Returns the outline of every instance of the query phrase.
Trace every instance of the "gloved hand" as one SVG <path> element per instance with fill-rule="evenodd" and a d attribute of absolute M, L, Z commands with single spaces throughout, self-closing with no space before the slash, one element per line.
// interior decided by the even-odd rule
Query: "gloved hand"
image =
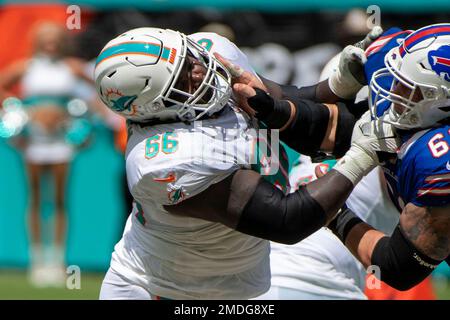
<path fill-rule="evenodd" d="M 231 76 L 231 80 L 233 91 L 234 97 L 236 101 L 238 106 L 251 116 L 255 116 L 256 111 L 251 107 L 247 104 L 247 98 L 254 96 L 257 94 L 255 90 L 257 88 L 267 92 L 267 89 L 259 78 L 254 74 L 248 71 L 246 71 L 240 66 L 228 60 L 216 52 L 214 55 L 219 62 L 227 69 Z"/>
<path fill-rule="evenodd" d="M 338 66 L 334 69 L 328 81 L 329 86 L 332 92 L 337 96 L 344 99 L 353 99 L 362 87 L 367 84 L 364 71 L 364 64 L 366 63 L 367 59 L 365 55 L 364 50 L 380 36 L 383 31 L 381 27 L 375 26 L 367 35 L 363 40 L 353 45 L 346 46 L 341 53 Z"/>
<path fill-rule="evenodd" d="M 282 128 L 290 119 L 292 110 L 290 105 L 288 101 L 275 99 L 268 94 L 264 91 L 258 88 L 254 88 L 256 94 L 253 96 L 248 98 L 247 101 L 249 105 L 252 109 L 256 111 L 255 117 L 264 122 L 269 128 L 278 129 Z"/>
<path fill-rule="evenodd" d="M 395 157 L 401 144 L 400 140 L 393 126 L 383 121 L 383 117 L 372 121 L 369 110 L 356 123 L 352 135 L 352 143 L 350 148 L 344 156 L 338 162 L 333 169 L 338 171 L 349 179 L 355 185 L 367 174 L 375 167 L 383 162 L 386 158 Z M 388 115 L 383 116 L 388 118 Z"/>

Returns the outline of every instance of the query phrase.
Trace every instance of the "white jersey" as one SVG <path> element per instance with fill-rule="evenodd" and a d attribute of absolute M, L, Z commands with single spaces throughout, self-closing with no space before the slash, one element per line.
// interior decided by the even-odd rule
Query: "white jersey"
<path fill-rule="evenodd" d="M 271 258 L 272 286 L 296 290 L 301 292 L 297 298 L 307 296 L 301 293 L 313 294 L 324 299 L 365 299 L 364 291 L 366 274 L 364 268 L 333 233 L 328 228 L 322 228 L 309 237 L 294 245 L 288 246 L 276 243 L 271 243 Z M 399 214 L 383 190 L 379 178 L 379 169 L 375 169 L 357 185 L 346 203 L 353 210 L 363 219 L 375 227 L 387 232 L 392 231 L 399 219 Z M 319 164 L 311 163 L 310 158 L 302 155 L 299 164 L 293 168 L 290 174 L 291 185 L 295 188 L 316 179 L 314 169 Z"/>
<path fill-rule="evenodd" d="M 164 209 L 163 205 L 172 205 L 197 195 L 212 185 L 224 179 L 237 170 L 250 167 L 254 155 L 253 150 L 255 143 L 254 128 L 248 117 L 229 104 L 216 117 L 190 124 L 176 123 L 143 127 L 131 124 L 126 156 L 126 165 L 129 188 L 135 200 L 135 205 L 126 226 L 122 240 L 116 245 L 110 268 L 128 281 L 144 287 L 154 295 L 174 299 L 243 299 L 256 297 L 270 288 L 269 242 L 237 232 L 221 224 L 193 218 L 171 215 Z M 218 51 L 225 57 L 241 65 L 246 65 L 245 56 L 229 41 L 215 34 L 201 33 L 189 37 L 209 45 L 211 51 Z"/>
<path fill-rule="evenodd" d="M 72 97 L 77 83 L 77 79 L 70 68 L 64 60 L 54 60 L 48 57 L 38 55 L 32 59 L 25 73 L 22 78 L 22 90 L 24 98 L 27 98 L 37 96 L 54 96 Z"/>
<path fill-rule="evenodd" d="M 43 55 L 35 55 L 30 61 L 22 78 L 21 85 L 25 105 L 33 105 L 35 106 L 52 104 L 65 108 L 69 98 L 73 97 L 77 86 L 77 78 L 65 61 L 61 59 L 57 60 L 51 58 Z M 74 152 L 73 147 L 65 141 L 64 130 L 60 124 L 54 124 L 55 131 L 49 132 L 36 123 L 32 121 L 27 124 L 28 131 L 28 144 L 25 151 L 25 155 L 28 162 L 39 164 L 50 164 L 65 163 L 71 161 Z"/>

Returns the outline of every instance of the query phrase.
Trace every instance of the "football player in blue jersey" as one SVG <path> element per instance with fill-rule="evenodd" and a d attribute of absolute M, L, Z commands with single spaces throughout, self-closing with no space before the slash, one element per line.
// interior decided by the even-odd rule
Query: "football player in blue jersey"
<path fill-rule="evenodd" d="M 388 190 L 391 198 L 401 212 L 400 223 L 392 235 L 388 237 L 359 220 L 351 212 L 346 210 L 335 220 L 334 228 L 346 245 L 359 259 L 365 266 L 376 265 L 380 268 L 382 280 L 395 288 L 405 290 L 417 284 L 433 271 L 442 260 L 449 259 L 450 249 L 450 56 L 450 24 L 438 24 L 425 27 L 413 32 L 405 32 L 394 34 L 386 39 L 388 46 L 393 46 L 384 56 L 385 67 L 377 70 L 375 60 L 367 65 L 367 73 L 371 76 L 369 102 L 372 116 L 376 118 L 387 115 L 383 120 L 395 126 L 402 143 L 395 160 L 386 161 L 383 167 L 388 185 Z M 394 42 L 403 37 L 399 45 Z M 378 58 L 374 52 L 373 59 Z"/>
<path fill-rule="evenodd" d="M 379 267 L 382 280 L 396 289 L 403 290 L 409 289 L 423 280 L 443 261 L 450 262 L 450 57 L 450 24 L 438 24 L 425 27 L 413 32 L 396 29 L 389 30 L 364 52 L 355 46 L 349 46 L 342 52 L 340 67 L 336 69 L 328 81 L 329 87 L 338 97 L 351 100 L 362 86 L 361 76 L 362 70 L 370 81 L 369 100 L 370 112 L 365 113 L 362 118 L 367 120 L 356 124 L 352 139 L 363 133 L 370 117 L 392 125 L 402 144 L 394 158 L 389 154 L 377 153 L 384 170 L 391 198 L 401 213 L 399 224 L 391 236 L 387 236 L 364 222 L 348 209 L 343 209 L 329 226 L 366 267 L 374 265 Z M 256 117 L 262 108 L 272 108 L 278 103 L 261 103 L 266 96 L 259 91 L 235 85 L 235 91 L 248 98 L 249 107 L 256 110 Z M 344 87 L 333 87 L 333 79 L 339 79 L 345 73 L 354 75 L 352 80 Z M 309 95 L 317 101 L 321 99 L 320 92 L 322 87 L 320 83 L 310 89 Z M 288 91 L 281 87 L 284 96 L 304 94 L 306 88 Z M 352 160 L 348 152 L 338 163 L 337 172 L 344 165 Z M 366 68 L 358 70 L 358 64 Z M 346 58 L 349 63 L 342 63 Z"/>

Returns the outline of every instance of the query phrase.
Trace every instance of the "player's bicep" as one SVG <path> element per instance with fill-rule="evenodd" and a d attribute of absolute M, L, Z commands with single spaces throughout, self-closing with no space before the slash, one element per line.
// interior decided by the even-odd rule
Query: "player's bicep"
<path fill-rule="evenodd" d="M 210 186 L 202 192 L 192 197 L 174 205 L 164 205 L 165 210 L 172 214 L 202 219 L 213 222 L 219 222 L 231 228 L 235 229 L 240 219 L 241 214 L 245 206 L 252 197 L 261 177 L 258 173 L 250 170 L 238 170 L 226 178 Z"/>
<path fill-rule="evenodd" d="M 411 241 L 414 246 L 424 254 L 436 260 L 444 260 L 450 255 L 450 206 L 442 207 L 420 207 L 410 203 L 408 203 L 403 210 L 400 220 L 400 224 L 405 233 L 406 237 Z"/>

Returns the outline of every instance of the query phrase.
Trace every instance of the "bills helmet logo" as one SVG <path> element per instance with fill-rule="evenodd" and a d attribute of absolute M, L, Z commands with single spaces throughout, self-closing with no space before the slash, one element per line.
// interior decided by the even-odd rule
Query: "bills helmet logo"
<path fill-rule="evenodd" d="M 433 50 L 428 53 L 428 60 L 430 64 L 433 71 L 437 73 L 440 77 L 449 82 L 450 82 L 450 45 L 444 45 L 435 50 Z"/>

